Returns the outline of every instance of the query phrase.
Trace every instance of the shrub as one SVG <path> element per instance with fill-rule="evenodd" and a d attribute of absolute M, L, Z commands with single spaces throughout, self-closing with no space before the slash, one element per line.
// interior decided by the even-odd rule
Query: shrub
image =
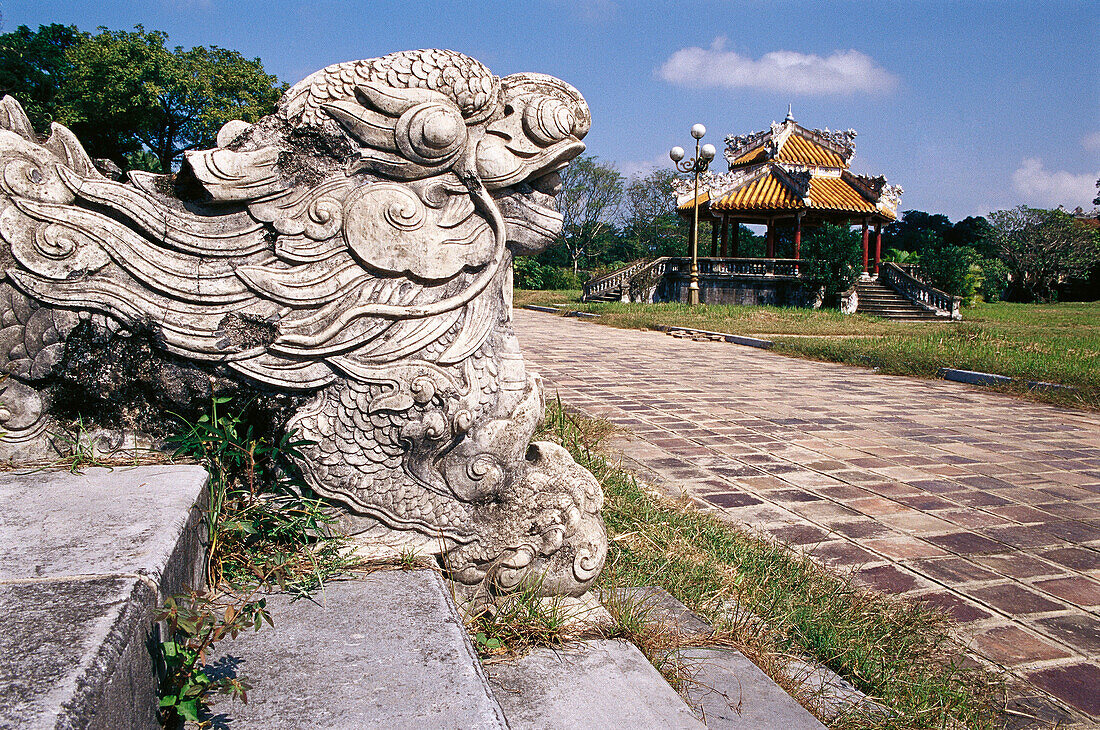
<path fill-rule="evenodd" d="M 984 301 L 989 302 L 996 302 L 1003 299 L 1010 285 L 1010 279 L 1008 267 L 1001 260 L 994 258 L 987 258 L 979 261 L 978 265 L 981 270 L 982 279 L 979 291 Z"/>
<path fill-rule="evenodd" d="M 803 287 L 814 293 L 824 286 L 826 301 L 832 301 L 841 293 L 851 288 L 858 278 L 862 269 L 862 250 L 857 234 L 846 227 L 830 224 L 826 224 L 807 235 L 803 249 L 805 261 L 800 268 Z"/>

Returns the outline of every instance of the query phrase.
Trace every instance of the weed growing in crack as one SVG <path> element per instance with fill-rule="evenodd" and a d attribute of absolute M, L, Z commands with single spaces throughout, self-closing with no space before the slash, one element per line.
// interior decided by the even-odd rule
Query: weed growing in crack
<path fill-rule="evenodd" d="M 229 409 L 230 398 L 214 398 L 211 411 L 192 423 L 182 419 L 185 428 L 167 442 L 176 449 L 174 456 L 195 458 L 210 472 L 209 543 L 207 558 L 208 580 L 211 585 L 247 586 L 265 582 L 276 584 L 280 589 L 303 597 L 320 586 L 326 578 L 343 570 L 350 562 L 341 552 L 345 541 L 332 529 L 333 519 L 324 500 L 307 496 L 310 491 L 293 459 L 302 457 L 297 449 L 311 442 L 296 439 L 291 431 L 277 442 L 255 434 L 252 425 L 245 423 L 240 413 L 245 409 Z"/>
<path fill-rule="evenodd" d="M 519 657 L 536 647 L 556 647 L 580 636 L 583 628 L 577 621 L 577 616 L 561 598 L 541 596 L 541 580 L 530 580 L 522 583 L 513 591 L 482 607 L 467 620 L 467 628 L 472 636 L 479 655 L 484 660 Z"/>
<path fill-rule="evenodd" d="M 210 412 L 192 423 L 181 418 L 184 428 L 167 442 L 176 449 L 174 456 L 195 459 L 210 473 L 207 521 L 209 543 L 206 556 L 208 592 L 169 597 L 159 616 L 166 628 L 160 646 L 162 720 L 167 727 L 176 727 L 184 720 L 198 721 L 208 710 L 208 696 L 217 691 L 247 702 L 247 682 L 242 678 L 213 678 L 206 664 L 213 645 L 247 628 L 258 630 L 265 624 L 274 625 L 258 592 L 275 586 L 297 598 L 306 597 L 331 577 L 350 568 L 355 557 L 345 553 L 346 540 L 335 531 L 328 507 L 321 499 L 313 498 L 293 459 L 300 458 L 299 448 L 308 444 L 289 433 L 276 441 L 257 435 L 228 397 L 215 397 Z"/>
<path fill-rule="evenodd" d="M 201 723 L 208 696 L 213 693 L 223 693 L 247 703 L 249 685 L 245 679 L 236 677 L 215 677 L 206 669 L 207 655 L 214 644 L 227 636 L 235 638 L 243 629 L 259 630 L 264 624 L 273 625 L 267 612 L 265 599 L 256 599 L 254 592 L 242 596 L 233 594 L 176 596 L 168 598 L 155 618 L 165 625 L 164 639 L 160 643 L 158 670 L 161 694 L 159 705 L 162 723 L 167 727 L 176 727 L 185 721 Z"/>

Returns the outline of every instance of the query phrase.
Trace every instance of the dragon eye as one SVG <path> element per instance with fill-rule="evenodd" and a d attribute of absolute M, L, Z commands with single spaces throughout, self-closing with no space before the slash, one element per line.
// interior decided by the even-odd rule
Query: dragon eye
<path fill-rule="evenodd" d="M 525 106 L 523 114 L 523 126 L 528 135 L 541 145 L 546 146 L 568 138 L 572 133 L 576 122 L 575 115 L 569 107 L 558 99 L 548 97 L 544 97 Z"/>
<path fill-rule="evenodd" d="M 421 165 L 435 165 L 442 164 L 458 154 L 467 142 L 467 130 L 458 108 L 434 102 L 428 102 L 417 105 L 403 113 L 397 122 L 394 133 L 396 144 L 405 157 Z"/>

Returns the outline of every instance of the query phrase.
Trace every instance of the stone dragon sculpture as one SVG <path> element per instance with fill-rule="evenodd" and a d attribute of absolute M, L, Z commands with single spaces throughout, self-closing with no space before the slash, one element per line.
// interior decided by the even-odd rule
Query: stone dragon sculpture
<path fill-rule="evenodd" d="M 0 426 L 9 455 L 47 441 L 55 414 L 116 403 L 118 419 L 142 427 L 149 412 L 190 407 L 229 386 L 269 404 L 273 426 L 314 443 L 303 448 L 302 471 L 312 490 L 341 506 L 343 525 L 363 538 L 443 552 L 453 580 L 474 590 L 507 590 L 529 576 L 541 575 L 546 593 L 580 595 L 595 581 L 607 553 L 599 484 L 558 445 L 530 441 L 544 411 L 541 382 L 526 369 L 510 322 L 512 255 L 538 253 L 560 232 L 561 218 L 553 209 L 559 170 L 583 150 L 591 112 L 576 89 L 552 76 L 524 73 L 498 78 L 476 60 L 448 50 L 418 50 L 329 66 L 289 88 L 273 114 L 252 125 L 235 120 L 221 128 L 215 149 L 190 152 L 175 176 L 131 171 L 125 183 L 102 173 L 69 130 L 55 122 L 45 140 L 36 134 L 19 104 L 9 96 L 0 101 L 0 235 L 4 277 L 0 284 L 0 358 L 9 377 L 0 385 Z"/>

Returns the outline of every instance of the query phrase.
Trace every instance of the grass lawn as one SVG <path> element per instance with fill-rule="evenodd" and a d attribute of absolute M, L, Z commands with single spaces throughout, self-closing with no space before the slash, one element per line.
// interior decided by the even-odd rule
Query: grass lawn
<path fill-rule="evenodd" d="M 580 303 L 580 291 L 516 291 L 515 304 L 567 304 L 579 310 L 601 314 L 600 324 L 623 328 L 650 329 L 657 325 L 681 326 L 735 334 L 766 336 L 777 344 L 774 351 L 793 356 L 872 367 L 889 374 L 934 377 L 944 367 L 993 373 L 1028 381 L 1038 381 L 1070 386 L 1076 391 L 1030 389 L 1023 383 L 997 387 L 1043 401 L 1100 411 L 1100 302 L 1048 304 L 983 303 L 963 309 L 964 322 L 953 323 L 894 322 L 864 315 L 845 316 L 836 311 L 815 311 L 803 309 L 725 305 L 711 305 L 694 308 L 679 304 Z"/>

